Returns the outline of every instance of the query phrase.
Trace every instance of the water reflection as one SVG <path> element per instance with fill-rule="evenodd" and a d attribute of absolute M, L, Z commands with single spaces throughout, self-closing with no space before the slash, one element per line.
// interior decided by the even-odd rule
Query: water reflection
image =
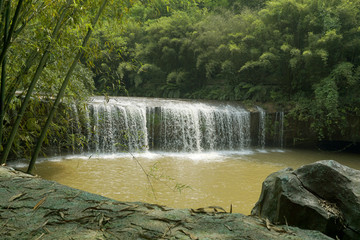
<path fill-rule="evenodd" d="M 135 154 L 136 159 L 131 155 L 126 153 L 102 155 L 72 156 L 62 158 L 42 159 L 36 166 L 35 173 L 46 179 L 56 181 L 63 184 L 122 201 L 142 201 L 160 204 L 178 208 L 194 208 L 219 205 L 228 211 L 231 203 L 235 212 L 249 214 L 260 195 L 261 185 L 265 178 L 271 173 L 287 167 L 294 168 L 320 160 L 327 160 L 331 159 L 353 168 L 360 170 L 360 160 L 358 155 L 352 154 L 319 152 L 299 150 L 256 149 L 237 152 L 178 153 L 151 152 Z M 152 175 L 152 184 L 155 191 L 156 200 L 147 179 L 137 161 L 144 167 L 148 174 Z"/>

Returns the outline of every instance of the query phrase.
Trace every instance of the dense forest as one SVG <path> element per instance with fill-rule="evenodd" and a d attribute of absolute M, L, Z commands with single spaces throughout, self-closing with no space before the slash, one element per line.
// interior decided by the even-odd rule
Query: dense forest
<path fill-rule="evenodd" d="M 232 100 L 258 102 L 272 102 L 291 110 L 291 114 L 300 120 L 311 121 L 313 130 L 318 133 L 320 138 L 329 136 L 333 133 L 347 127 L 346 115 L 359 116 L 360 32 L 360 1 L 285 0 L 229 1 L 159 1 L 140 1 L 131 6 L 121 23 L 110 18 L 103 22 L 97 34 L 96 43 L 101 47 L 101 55 L 92 62 L 96 89 L 100 94 L 182 98 Z"/>
<path fill-rule="evenodd" d="M 360 0 L 354 0 L 195 0 L 139 0 L 85 1 L 67 0 L 56 1 L 20 0 L 16 1 L 0 0 L 1 66 L 1 121 L 0 142 L 2 157 L 7 150 L 16 156 L 30 155 L 36 141 L 42 130 L 54 99 L 59 97 L 64 103 L 85 102 L 90 95 L 121 96 L 134 96 L 228 100 L 256 103 L 270 102 L 288 111 L 288 116 L 304 122 L 310 122 L 312 130 L 321 138 L 329 138 L 336 132 L 349 128 L 348 118 L 357 118 L 360 114 Z M 44 133 L 44 143 L 48 144 L 49 138 L 53 141 L 70 141 L 62 138 L 69 120 L 68 104 L 55 106 L 55 121 L 48 122 L 50 130 Z"/>

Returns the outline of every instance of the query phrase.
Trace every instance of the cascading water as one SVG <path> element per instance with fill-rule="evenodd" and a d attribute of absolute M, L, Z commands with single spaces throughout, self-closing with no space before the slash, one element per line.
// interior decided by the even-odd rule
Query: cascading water
<path fill-rule="evenodd" d="M 95 149 L 96 152 L 109 153 L 126 150 L 131 152 L 145 149 L 148 144 L 147 139 L 146 114 L 145 109 L 137 106 L 125 106 L 108 103 L 94 103 L 89 105 L 90 116 L 93 120 L 92 124 L 94 131 L 93 135 L 88 140 L 91 149 Z"/>
<path fill-rule="evenodd" d="M 284 113 L 283 111 L 281 112 L 277 112 L 275 118 L 275 124 L 274 129 L 276 134 L 275 138 L 276 137 L 275 141 L 279 147 L 283 148 L 284 142 L 283 138 L 284 132 Z"/>
<path fill-rule="evenodd" d="M 257 109 L 259 113 L 259 129 L 258 133 L 259 145 L 263 150 L 265 147 L 266 131 L 265 124 L 266 118 L 266 114 L 265 110 L 260 107 L 257 106 Z"/>
<path fill-rule="evenodd" d="M 280 147 L 283 148 L 284 146 L 284 112 L 282 112 L 284 111 L 280 112 L 280 126 L 279 133 L 280 143 Z"/>
<path fill-rule="evenodd" d="M 86 130 L 86 136 L 87 142 L 90 142 L 92 138 L 92 131 L 90 121 L 90 112 L 87 110 L 85 113 Z M 87 148 L 89 152 L 91 150 L 90 148 L 90 144 L 87 144 Z"/>
<path fill-rule="evenodd" d="M 251 113 L 237 104 L 223 104 L 216 102 L 196 102 L 181 100 L 134 98 L 111 98 L 108 102 L 96 97 L 85 110 L 83 136 L 86 140 L 88 152 L 113 153 L 127 151 L 133 152 L 147 150 L 155 150 L 175 152 L 194 152 L 230 150 L 235 151 L 249 148 L 251 144 L 251 120 Z M 265 148 L 265 127 L 266 113 L 262 108 L 256 107 L 259 114 L 259 125 L 257 130 L 258 146 Z M 77 116 L 75 124 L 80 124 Z M 279 129 L 283 131 L 283 123 Z M 278 115 L 279 120 L 284 115 Z"/>
<path fill-rule="evenodd" d="M 199 103 L 180 103 L 176 104 L 170 104 L 159 108 L 161 120 L 159 124 L 160 132 L 159 141 L 158 145 L 160 150 L 173 151 L 199 152 L 205 150 L 232 150 L 241 149 L 249 146 L 250 140 L 250 133 L 249 129 L 250 123 L 250 113 L 239 107 L 227 106 L 215 106 Z"/>
<path fill-rule="evenodd" d="M 77 147 L 81 148 L 82 151 L 82 146 L 75 146 L 75 142 L 76 142 L 75 138 L 77 138 L 80 134 L 81 136 L 81 129 L 80 125 L 79 114 L 77 108 L 75 104 L 71 104 L 71 110 L 72 108 L 71 115 L 70 113 L 72 119 L 71 124 L 71 135 L 72 149 L 73 153 Z"/>

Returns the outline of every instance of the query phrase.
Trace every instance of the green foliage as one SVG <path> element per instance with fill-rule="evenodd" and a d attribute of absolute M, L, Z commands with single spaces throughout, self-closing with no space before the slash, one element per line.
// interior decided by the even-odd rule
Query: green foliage
<path fill-rule="evenodd" d="M 317 124 L 313 127 L 319 131 L 320 137 L 324 137 L 324 129 L 328 129 L 334 131 L 331 127 L 334 125 L 338 125 L 339 111 L 338 112 L 339 102 L 339 97 L 336 84 L 334 78 L 325 78 L 320 81 L 320 83 L 315 85 L 315 104 L 314 108 L 315 112 L 313 113 L 320 121 L 316 121 L 312 124 Z"/>
<path fill-rule="evenodd" d="M 360 0 L 315 1 L 311 0 L 256 0 L 252 1 L 238 0 L 147 0 L 129 1 L 113 0 L 103 17 L 85 56 L 76 70 L 67 93 L 69 99 L 84 99 L 92 93 L 118 96 L 123 95 L 156 97 L 193 98 L 263 102 L 269 101 L 294 106 L 290 113 L 299 120 L 312 122 L 313 129 L 322 138 L 336 134 L 347 124 L 344 120 L 346 115 L 359 116 L 360 64 Z M 75 12 L 67 20 L 59 39 L 52 39 L 51 34 L 64 1 L 44 1 L 48 8 L 42 8 L 39 2 L 26 1 L 28 10 L 23 19 L 27 24 L 22 33 L 15 36 L 8 55 L 8 86 L 15 85 L 18 90 L 26 89 L 44 48 L 49 41 L 53 44 L 50 59 L 36 87 L 37 94 L 51 99 L 58 90 L 70 60 L 80 45 L 80 37 L 86 32 L 86 24 L 94 13 L 99 1 L 74 2 L 71 7 Z M 4 124 L 10 126 L 14 117 L 10 110 L 6 113 Z M 13 98 L 9 106 L 13 109 L 19 99 Z M 39 125 L 39 121 L 30 121 L 29 126 Z M 4 127 L 5 138 L 9 131 Z"/>
<path fill-rule="evenodd" d="M 53 102 L 68 69 L 78 49 L 83 49 L 81 41 L 90 25 L 94 11 L 99 5 L 99 1 L 23 1 L 18 1 L 6 1 L 14 3 L 10 14 L 15 16 L 15 6 L 23 2 L 23 6 L 19 11 L 19 20 L 13 25 L 14 31 L 6 56 L 7 64 L 5 83 L 1 86 L 5 88 L 6 101 L 3 109 L 5 113 L 1 128 L 4 132 L 1 143 L 7 143 L 11 147 L 13 139 L 10 135 L 10 129 L 14 129 L 15 135 L 15 146 L 11 149 L 14 156 L 27 157 L 32 149 L 35 141 L 47 116 L 49 104 Z M 75 70 L 67 90 L 65 101 L 86 101 L 94 89 L 93 74 L 89 68 L 83 64 L 79 64 Z M 26 107 L 29 98 L 24 96 L 26 92 L 31 93 L 30 106 L 19 112 L 21 100 Z M 66 118 L 58 118 L 64 121 L 52 125 L 57 133 L 62 127 L 56 127 L 57 124 L 67 126 Z M 5 29 L 1 23 L 0 28 L 1 35 L 5 36 Z M 7 153 L 1 152 L 2 161 L 6 161 Z M 1 17 L 5 11 L 1 5 L 0 13 Z M 16 126 L 15 121 L 20 123 L 18 131 Z M 50 143 L 49 139 L 45 139 L 46 144 Z M 5 49 L 2 45 L 1 53 Z M 30 88 L 32 82 L 35 87 Z M 21 121 L 14 120 L 23 118 Z"/>
<path fill-rule="evenodd" d="M 128 14 L 119 19 L 110 18 L 98 34 L 98 46 L 104 50 L 103 55 L 94 61 L 95 81 L 98 92 L 106 91 L 110 94 L 121 95 L 125 94 L 105 86 L 125 86 L 129 95 L 137 96 L 197 98 L 248 101 L 274 101 L 280 104 L 292 104 L 294 116 L 300 120 L 313 122 L 313 129 L 322 137 L 334 134 L 333 129 L 339 129 L 345 114 L 358 114 L 359 99 L 356 94 L 359 90 L 360 48 L 360 31 L 359 24 L 360 0 L 319 1 L 301 0 L 216 1 L 206 0 L 187 1 L 157 0 L 155 1 L 139 1 L 128 7 Z M 102 78 L 106 78 L 108 82 L 103 87 L 99 87 Z M 111 33 L 104 31 L 113 25 Z M 103 64 L 107 64 L 109 70 L 102 68 Z M 110 78 L 117 76 L 120 81 Z"/>

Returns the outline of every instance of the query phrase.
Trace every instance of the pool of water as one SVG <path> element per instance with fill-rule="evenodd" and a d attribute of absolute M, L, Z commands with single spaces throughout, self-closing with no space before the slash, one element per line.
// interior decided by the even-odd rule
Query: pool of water
<path fill-rule="evenodd" d="M 354 154 L 325 152 L 304 150 L 256 149 L 250 149 L 245 151 L 190 153 L 173 153 L 157 152 L 137 153 L 133 154 L 125 153 L 106 155 L 80 155 L 42 159 L 36 164 L 34 172 L 45 179 L 52 180 L 68 186 L 88 191 L 121 201 L 140 201 L 165 205 L 176 208 L 195 208 L 211 206 L 220 206 L 229 211 L 231 204 L 233 212 L 249 214 L 260 195 L 262 183 L 268 175 L 286 167 L 296 168 L 320 160 L 334 160 L 353 168 L 360 170 L 360 155 Z M 11 163 L 15 167 L 25 169 L 25 162 Z"/>

